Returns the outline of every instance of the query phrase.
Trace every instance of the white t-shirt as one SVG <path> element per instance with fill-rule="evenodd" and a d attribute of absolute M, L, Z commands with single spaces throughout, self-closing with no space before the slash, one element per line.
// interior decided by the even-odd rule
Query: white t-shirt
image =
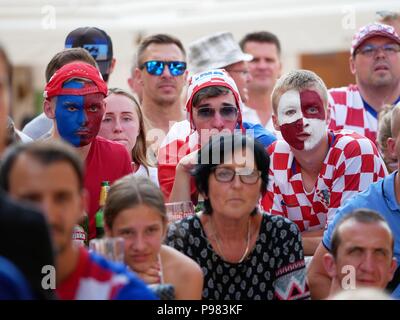
<path fill-rule="evenodd" d="M 159 186 L 158 177 L 158 169 L 155 167 L 148 167 L 149 174 L 148 172 L 147 174 L 146 168 L 142 165 L 141 164 L 137 171 L 133 173 L 136 176 L 144 176 L 150 178 L 150 180 L 158 186 Z"/>

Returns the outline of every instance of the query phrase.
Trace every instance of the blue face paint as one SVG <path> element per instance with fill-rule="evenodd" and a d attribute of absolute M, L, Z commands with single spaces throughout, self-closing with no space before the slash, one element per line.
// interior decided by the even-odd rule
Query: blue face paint
<path fill-rule="evenodd" d="M 83 96 L 75 95 L 58 95 L 55 110 L 55 115 L 58 131 L 61 137 L 76 147 L 84 146 L 92 142 L 98 132 L 101 123 L 101 119 L 104 111 L 102 105 L 103 95 L 98 93 Z M 84 87 L 86 83 L 79 82 L 74 80 L 65 84 L 62 88 L 69 88 L 80 89 Z"/>

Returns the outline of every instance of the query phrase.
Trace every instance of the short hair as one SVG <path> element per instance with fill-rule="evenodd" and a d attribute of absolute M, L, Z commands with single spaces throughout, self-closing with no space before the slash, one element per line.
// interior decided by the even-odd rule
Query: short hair
<path fill-rule="evenodd" d="M 94 58 L 90 54 L 87 50 L 80 47 L 74 48 L 68 48 L 61 51 L 55 54 L 48 64 L 45 72 L 46 82 L 48 82 L 54 73 L 59 69 L 65 65 L 74 61 L 80 61 L 85 62 L 97 68 L 99 68 Z"/>
<path fill-rule="evenodd" d="M 393 106 L 391 105 L 385 105 L 383 109 L 379 112 L 378 123 L 377 142 L 379 146 L 382 151 L 386 151 L 387 147 L 387 139 L 391 137 L 392 137 L 392 116 Z"/>
<path fill-rule="evenodd" d="M 195 183 L 198 191 L 208 197 L 209 189 L 209 178 L 214 169 L 217 165 L 222 164 L 229 159 L 231 159 L 234 153 L 245 148 L 252 151 L 254 156 L 254 161 L 257 168 L 261 173 L 261 181 L 262 179 L 260 194 L 265 195 L 267 189 L 268 179 L 268 174 L 270 159 L 264 147 L 258 142 L 251 137 L 240 133 L 235 133 L 231 134 L 219 134 L 212 136 L 207 144 L 203 146 L 198 154 L 198 163 L 193 169 L 192 174 L 195 179 Z M 205 214 L 212 214 L 213 210 L 209 199 L 204 199 Z M 216 156 L 219 156 L 219 162 L 214 161 Z M 252 213 L 253 214 L 257 213 L 255 209 Z"/>
<path fill-rule="evenodd" d="M 8 84 L 11 90 L 12 82 L 12 73 L 13 75 L 12 69 L 12 65 L 4 48 L 0 43 L 0 57 L 3 62 L 5 65 L 7 76 Z"/>
<path fill-rule="evenodd" d="M 127 175 L 114 183 L 109 190 L 104 208 L 104 220 L 107 227 L 111 229 L 116 218 L 121 211 L 141 205 L 146 205 L 157 210 L 162 218 L 163 222 L 167 222 L 167 218 L 166 209 L 162 192 L 149 178 L 142 176 Z"/>
<path fill-rule="evenodd" d="M 400 103 L 398 103 L 392 108 L 391 125 L 391 133 L 392 137 L 397 137 L 397 136 L 399 133 L 400 125 L 395 121 L 398 120 L 398 119 L 400 111 Z"/>
<path fill-rule="evenodd" d="M 108 97 L 112 94 L 118 95 L 122 95 L 133 101 L 134 109 L 137 115 L 139 123 L 139 132 L 137 138 L 136 143 L 131 152 L 132 160 L 134 162 L 137 164 L 142 164 L 145 168 L 148 173 L 148 167 L 151 166 L 147 158 L 146 134 L 145 130 L 144 121 L 144 117 L 141 110 L 140 104 L 135 97 L 126 91 L 122 89 L 118 88 L 109 88 L 108 93 Z"/>
<path fill-rule="evenodd" d="M 246 43 L 248 42 L 269 43 L 275 44 L 276 47 L 279 55 L 281 54 L 281 45 L 279 40 L 277 36 L 274 34 L 270 32 L 266 31 L 257 31 L 259 32 L 254 32 L 246 34 L 239 43 L 240 47 L 244 51 Z"/>
<path fill-rule="evenodd" d="M 202 89 L 201 89 L 194 95 L 192 103 L 193 107 L 197 107 L 203 99 L 217 97 L 223 95 L 225 95 L 232 91 L 228 88 L 223 86 L 209 86 L 211 87 L 206 87 Z"/>
<path fill-rule="evenodd" d="M 300 91 L 306 89 L 315 88 L 320 94 L 322 98 L 325 109 L 327 109 L 328 103 L 328 92 L 325 84 L 319 76 L 313 72 L 308 70 L 294 70 L 287 73 L 278 79 L 274 87 L 272 94 L 272 104 L 274 113 L 276 114 L 280 98 L 284 93 L 292 89 Z"/>
<path fill-rule="evenodd" d="M 132 77 L 134 77 L 134 73 L 136 69 L 138 66 L 138 54 L 136 51 L 133 55 L 131 67 L 131 73 Z"/>
<path fill-rule="evenodd" d="M 32 142 L 13 145 L 6 151 L 0 169 L 0 185 L 5 191 L 9 192 L 10 180 L 10 173 L 19 156 L 26 155 L 45 166 L 60 162 L 66 162 L 71 165 L 78 179 L 79 186 L 79 190 L 83 190 L 83 161 L 77 153 L 75 148 L 60 140 L 42 140 Z"/>
<path fill-rule="evenodd" d="M 13 120 L 9 115 L 7 118 L 7 129 L 6 146 L 9 146 L 16 143 L 20 142 L 21 140 L 17 133 L 15 129 L 15 125 Z"/>
<path fill-rule="evenodd" d="M 147 37 L 142 40 L 139 45 L 137 52 L 137 66 L 139 67 L 143 64 L 142 58 L 144 51 L 152 44 L 174 44 L 179 47 L 185 59 L 186 59 L 186 52 L 182 43 L 179 39 L 171 35 L 165 34 L 156 34 Z"/>
<path fill-rule="evenodd" d="M 393 255 L 394 244 L 394 240 L 393 235 L 389 226 L 387 222 L 380 214 L 373 210 L 369 209 L 358 209 L 343 217 L 337 224 L 333 232 L 331 243 L 331 253 L 336 260 L 338 249 L 341 243 L 340 232 L 340 227 L 346 222 L 350 220 L 354 220 L 355 222 L 367 224 L 375 224 L 379 223 L 384 225 L 389 231 L 392 238 L 391 249 L 392 247 L 392 253 Z"/>

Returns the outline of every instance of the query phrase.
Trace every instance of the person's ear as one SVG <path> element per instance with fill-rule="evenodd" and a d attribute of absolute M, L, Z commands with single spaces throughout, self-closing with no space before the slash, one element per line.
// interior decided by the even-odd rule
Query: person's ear
<path fill-rule="evenodd" d="M 276 131 L 280 131 L 280 127 L 278 123 L 278 120 L 275 114 L 273 112 L 272 117 L 272 119 L 274 127 Z"/>
<path fill-rule="evenodd" d="M 326 124 L 329 126 L 331 118 L 331 109 L 329 105 L 329 102 L 327 102 L 327 106 L 325 110 L 326 110 L 327 115 L 326 116 Z"/>
<path fill-rule="evenodd" d="M 108 72 L 109 75 L 114 71 L 116 63 L 116 59 L 114 57 L 111 61 L 111 63 L 109 67 Z"/>
<path fill-rule="evenodd" d="M 354 58 L 351 56 L 349 59 L 349 64 L 351 73 L 354 75 L 356 74 L 356 70 Z"/>
<path fill-rule="evenodd" d="M 105 236 L 107 237 L 111 237 L 113 236 L 112 233 L 111 229 L 109 228 L 107 224 L 104 224 L 104 228 Z"/>
<path fill-rule="evenodd" d="M 167 234 L 168 228 L 168 223 L 169 225 L 168 218 L 167 216 L 164 221 L 163 219 L 163 225 L 162 238 L 164 242 L 165 239 Z"/>
<path fill-rule="evenodd" d="M 323 264 L 325 269 L 327 273 L 332 279 L 336 278 L 337 274 L 337 271 L 334 257 L 333 256 L 331 253 L 326 253 L 323 257 Z"/>
<path fill-rule="evenodd" d="M 46 116 L 51 119 L 55 119 L 55 104 L 56 98 L 52 98 L 51 100 L 47 99 L 44 100 L 43 105 L 43 109 Z"/>
<path fill-rule="evenodd" d="M 390 282 L 393 278 L 395 271 L 396 273 L 397 267 L 397 261 L 395 257 L 393 257 L 391 262 L 391 266 L 390 266 L 388 282 Z"/>
<path fill-rule="evenodd" d="M 391 137 L 388 137 L 386 142 L 388 153 L 389 151 L 390 156 L 396 159 L 397 157 L 395 147 L 395 139 Z"/>
<path fill-rule="evenodd" d="M 141 85 L 143 85 L 142 71 L 138 68 L 136 68 L 135 71 L 135 79 L 137 79 L 137 82 Z"/>

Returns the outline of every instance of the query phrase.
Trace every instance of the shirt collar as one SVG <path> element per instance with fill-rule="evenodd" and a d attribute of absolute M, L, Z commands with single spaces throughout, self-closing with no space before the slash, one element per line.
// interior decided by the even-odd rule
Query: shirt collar
<path fill-rule="evenodd" d="M 398 171 L 396 171 L 391 174 L 383 179 L 383 194 L 385 201 L 390 209 L 390 210 L 395 211 L 399 211 L 400 207 L 399 203 L 397 201 L 395 193 L 395 178 Z"/>

